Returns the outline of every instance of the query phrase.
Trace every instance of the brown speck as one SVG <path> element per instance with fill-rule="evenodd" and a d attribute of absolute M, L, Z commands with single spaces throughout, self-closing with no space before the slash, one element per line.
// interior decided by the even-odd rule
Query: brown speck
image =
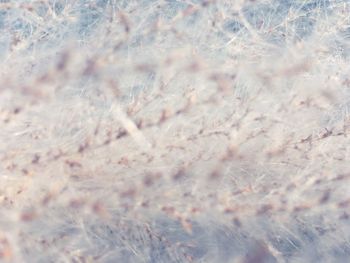
<path fill-rule="evenodd" d="M 21 220 L 26 222 L 31 221 L 32 221 L 37 218 L 37 215 L 35 211 L 26 211 L 22 213 L 21 216 Z"/>

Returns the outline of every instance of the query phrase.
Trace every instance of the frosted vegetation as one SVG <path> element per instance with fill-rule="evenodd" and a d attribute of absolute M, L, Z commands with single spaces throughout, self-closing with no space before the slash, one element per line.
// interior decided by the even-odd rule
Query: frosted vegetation
<path fill-rule="evenodd" d="M 349 142 L 350 124 L 349 109 L 350 99 L 350 2 L 333 0 L 277 0 L 271 1 L 215 0 L 1 0 L 0 8 L 0 262 L 144 262 L 148 263 L 195 262 L 221 263 L 226 262 L 347 262 L 350 256 L 350 188 Z"/>

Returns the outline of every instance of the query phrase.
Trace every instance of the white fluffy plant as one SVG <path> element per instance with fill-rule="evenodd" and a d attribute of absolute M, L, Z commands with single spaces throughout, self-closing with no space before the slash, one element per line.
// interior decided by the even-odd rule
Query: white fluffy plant
<path fill-rule="evenodd" d="M 349 256 L 349 164 L 348 136 L 350 126 L 348 113 L 350 80 L 348 76 L 349 4 L 345 1 L 314 0 L 310 1 L 164 1 L 157 0 L 122 1 L 112 0 L 78 1 L 46 0 L 20 1 L 0 1 L 0 123 L 0 260 L 6 262 L 312 262 L 344 262 Z"/>

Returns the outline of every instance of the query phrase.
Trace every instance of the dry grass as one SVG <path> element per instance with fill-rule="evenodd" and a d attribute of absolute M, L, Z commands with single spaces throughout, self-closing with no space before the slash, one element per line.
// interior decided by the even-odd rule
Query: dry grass
<path fill-rule="evenodd" d="M 350 132 L 349 103 L 349 4 L 345 1 L 316 0 L 312 1 L 235 1 L 97 0 L 93 1 L 33 0 L 0 1 L 0 124 L 0 259 L 5 262 L 312 262 L 345 262 L 350 255 L 349 216 L 350 196 L 348 186 L 350 177 L 348 137 Z"/>

